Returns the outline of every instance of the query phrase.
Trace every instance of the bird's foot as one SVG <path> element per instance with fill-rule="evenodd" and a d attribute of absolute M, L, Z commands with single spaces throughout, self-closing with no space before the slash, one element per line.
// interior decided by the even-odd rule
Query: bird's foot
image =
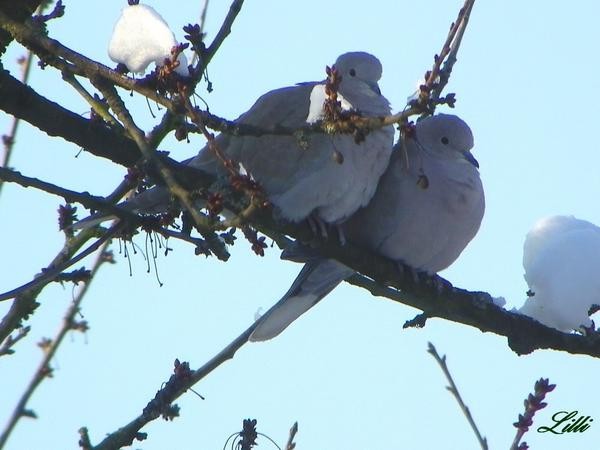
<path fill-rule="evenodd" d="M 347 243 L 346 238 L 343 226 L 340 224 L 335 224 L 337 225 L 333 225 L 337 233 L 338 238 L 339 240 L 339 244 L 343 246 Z"/>
<path fill-rule="evenodd" d="M 315 213 L 314 213 L 307 217 L 307 222 L 312 231 L 314 235 L 320 237 L 324 239 L 328 239 L 332 230 L 334 230 L 337 235 L 340 245 L 345 245 L 347 241 L 343 227 L 341 224 L 331 224 L 327 222 L 320 217 Z"/>
<path fill-rule="evenodd" d="M 328 237 L 328 229 L 327 231 L 329 225 L 321 218 L 315 213 L 311 213 L 306 219 L 309 226 L 314 235 L 327 239 Z"/>
<path fill-rule="evenodd" d="M 416 269 L 402 262 L 397 262 L 397 266 L 401 279 L 409 279 L 412 283 L 416 285 L 420 284 L 420 278 L 419 276 L 422 271 Z"/>
<path fill-rule="evenodd" d="M 443 294 L 446 291 L 450 290 L 454 287 L 450 282 L 436 274 L 432 274 L 434 275 L 430 275 L 431 284 L 435 292 L 438 296 Z"/>

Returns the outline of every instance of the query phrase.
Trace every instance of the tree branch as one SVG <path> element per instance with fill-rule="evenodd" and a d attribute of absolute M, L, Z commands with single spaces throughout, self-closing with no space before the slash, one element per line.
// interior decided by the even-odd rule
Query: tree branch
<path fill-rule="evenodd" d="M 231 5 L 229 11 L 218 32 L 214 39 L 206 51 L 202 56 L 202 62 L 203 69 L 205 69 L 216 53 L 227 36 L 230 34 L 233 23 L 241 10 L 244 0 L 234 0 Z"/>
<path fill-rule="evenodd" d="M 26 326 L 18 329 L 15 335 L 10 335 L 6 337 L 0 346 L 0 356 L 9 355 L 14 353 L 14 350 L 12 348 L 16 343 L 22 339 L 27 336 L 32 327 Z"/>
<path fill-rule="evenodd" d="M 99 444 L 91 448 L 91 450 L 112 450 L 131 445 L 135 439 L 140 439 L 139 430 L 149 422 L 159 417 L 162 411 L 200 380 L 226 361 L 233 358 L 235 354 L 246 342 L 258 324 L 256 321 L 247 329 L 210 360 L 198 369 L 179 377 L 175 376 L 170 379 L 168 383 L 155 395 L 154 399 L 150 401 L 141 414 L 126 425 L 111 433 Z"/>
<path fill-rule="evenodd" d="M 0 163 L 0 167 L 8 167 L 11 157 L 20 121 L 18 117 L 13 117 L 13 118 L 9 133 L 1 137 L 4 145 L 4 152 Z M 33 53 L 29 50 L 26 56 L 19 60 L 21 67 L 21 81 L 23 84 L 27 84 L 33 58 Z M 0 180 L 0 193 L 4 184 Z"/>
<path fill-rule="evenodd" d="M 0 301 L 8 300 L 15 297 L 14 304 L 19 303 L 21 297 L 28 295 L 32 291 L 38 294 L 42 287 L 52 281 L 69 267 L 77 263 L 97 250 L 116 235 L 124 228 L 120 223 L 112 227 L 97 240 L 80 253 L 73 257 L 65 259 L 63 258 L 56 264 L 52 264 L 39 275 L 32 280 L 19 287 L 0 294 Z M 88 237 L 86 233 L 81 233 L 74 238 L 67 241 Z M 0 323 L 0 339 L 6 338 L 2 334 L 3 327 Z"/>
<path fill-rule="evenodd" d="M 348 280 L 352 284 L 365 288 L 374 295 L 384 297 L 424 311 L 426 317 L 437 317 L 477 328 L 483 332 L 490 332 L 507 337 L 509 347 L 519 355 L 528 354 L 538 349 L 551 349 L 600 358 L 600 334 L 596 333 L 586 336 L 563 332 L 546 326 L 527 316 L 508 311 L 494 304 L 491 296 L 484 292 L 472 292 L 451 286 L 449 282 L 436 275 L 432 276 L 421 274 L 418 283 L 400 276 L 394 280 L 394 274 L 397 270 L 392 263 L 383 261 L 375 255 L 365 255 L 363 251 L 363 261 L 356 255 L 342 262 L 359 271 L 379 280 L 392 280 L 388 282 L 375 282 L 371 279 L 355 275 Z M 446 283 L 449 287 L 440 294 L 435 286 Z M 368 268 L 372 264 L 382 264 L 378 267 Z"/>
<path fill-rule="evenodd" d="M 446 364 L 446 356 L 440 356 L 435 347 L 430 341 L 428 344 L 428 351 L 433 357 L 439 365 L 449 384 L 450 385 L 446 387 L 455 398 L 472 429 L 482 449 L 483 450 L 488 450 L 488 446 L 487 439 L 482 436 L 473 418 L 469 408 L 464 402 Z"/>
<path fill-rule="evenodd" d="M 0 0 L 0 11 L 4 12 L 9 16 L 17 21 L 22 22 L 29 18 L 38 8 L 42 2 L 42 0 L 22 0 L 18 1 L 10 0 Z M 0 30 L 0 56 L 4 53 L 7 47 L 13 39 L 11 35 L 4 30 Z"/>
<path fill-rule="evenodd" d="M 72 303 L 66 312 L 61 325 L 55 337 L 51 340 L 49 345 L 43 348 L 44 355 L 39 365 L 13 411 L 6 426 L 0 435 L 0 448 L 3 448 L 18 421 L 26 415 L 26 406 L 38 386 L 45 378 L 51 374 L 50 362 L 56 353 L 64 338 L 69 331 L 77 329 L 75 326 L 75 317 L 79 313 L 81 304 L 93 278 L 102 264 L 108 260 L 106 254 L 107 242 L 104 242 L 96 259 L 92 267 L 89 279 L 81 287 Z"/>
<path fill-rule="evenodd" d="M 475 0 L 466 0 L 458 15 L 456 21 L 452 23 L 446 40 L 439 54 L 435 56 L 432 70 L 427 73 L 424 87 L 421 89 L 417 104 L 421 106 L 426 112 L 430 107 L 434 110 L 441 93 L 448 82 L 453 66 L 457 60 L 456 58 Z M 442 69 L 442 62 L 444 65 Z"/>
<path fill-rule="evenodd" d="M 18 293 L 11 305 L 9 310 L 5 315 L 0 322 L 0 342 L 4 341 L 13 331 L 22 325 L 22 321 L 28 318 L 35 310 L 39 305 L 36 300 L 41 291 L 46 284 L 52 281 L 52 279 L 48 279 L 41 282 L 37 280 L 29 284 L 30 288 L 26 290 L 17 291 Z M 92 230 L 86 230 L 72 238 L 67 239 L 62 248 L 48 265 L 48 269 L 46 273 L 53 268 L 59 267 L 71 259 L 73 255 L 91 239 L 93 238 L 94 234 Z"/>
<path fill-rule="evenodd" d="M 182 187 L 167 165 L 157 157 L 155 149 L 150 147 L 146 139 L 142 130 L 138 128 L 117 93 L 115 87 L 102 81 L 95 81 L 95 85 L 103 94 L 109 105 L 137 144 L 146 161 L 152 164 L 157 170 L 161 179 L 164 181 L 169 190 L 180 202 L 193 219 L 196 226 L 206 239 L 207 244 L 210 246 L 211 251 L 221 260 L 226 261 L 230 256 L 225 246 L 216 236 L 211 228 L 209 223 L 194 206 L 187 190 Z"/>
<path fill-rule="evenodd" d="M 473 292 L 451 287 L 440 294 L 435 287 L 447 283 L 437 276 L 431 277 L 423 275 L 417 284 L 409 277 L 402 277 L 396 268 L 396 264 L 379 256 L 354 247 L 350 243 L 341 248 L 336 242 L 321 242 L 323 255 L 337 259 L 361 273 L 369 276 L 371 280 L 356 276 L 350 279 L 351 282 L 369 290 L 375 295 L 381 295 L 424 311 L 428 317 L 440 317 L 508 337 L 509 346 L 518 354 L 530 353 L 538 348 L 547 348 L 600 357 L 600 337 L 597 333 L 586 336 L 563 333 L 555 329 L 547 327 L 526 316 L 509 312 L 493 304 L 491 295 L 481 292 Z M 258 230 L 277 241 L 281 241 L 281 235 L 287 235 L 307 242 L 315 239 L 308 226 L 278 223 L 271 215 L 271 210 L 262 208 L 258 210 L 249 220 Z M 197 189 L 201 186 L 207 188 L 215 180 L 212 176 L 199 177 L 197 170 L 191 170 L 186 178 L 184 173 L 173 172 L 186 189 Z M 234 202 L 228 205 L 236 212 L 240 210 Z M 97 204 L 93 206 L 103 211 L 102 205 Z M 387 287 L 383 287 L 372 280 L 376 280 Z"/>
<path fill-rule="evenodd" d="M 63 72 L 67 71 L 91 79 L 101 79 L 114 85 L 137 92 L 162 105 L 175 114 L 181 113 L 177 103 L 139 82 L 86 57 L 72 50 L 53 39 L 46 37 L 39 29 L 14 21 L 0 10 L 0 26 L 7 30 L 21 43 L 36 53 L 47 63 L 54 66 Z M 306 133 L 344 133 L 350 133 L 357 129 L 367 131 L 405 122 L 409 116 L 420 114 L 429 111 L 430 88 L 437 79 L 437 74 L 448 53 L 445 49 L 450 46 L 455 34 L 450 33 L 441 55 L 437 57 L 431 74 L 436 73 L 435 77 L 430 76 L 426 82 L 427 89 L 422 91 L 418 102 L 400 113 L 383 117 L 353 117 L 348 120 L 332 123 L 319 122 L 296 129 L 278 126 L 268 129 L 239 124 L 217 117 L 205 111 L 198 111 L 206 126 L 224 133 L 240 135 L 260 136 L 268 134 L 281 135 L 300 135 Z M 235 0 L 232 5 L 229 13 L 219 33 L 211 45 L 215 51 L 229 33 L 231 24 L 235 18 L 243 1 Z M 456 26 L 457 31 L 466 16 L 463 11 L 460 24 Z M 207 54 L 212 57 L 210 47 Z M 469 4 L 475 0 L 466 0 Z"/>
<path fill-rule="evenodd" d="M 133 90 L 168 108 L 172 104 L 166 98 L 158 94 L 155 90 L 145 86 L 134 79 L 120 73 L 71 49 L 54 39 L 47 37 L 39 26 L 29 23 L 21 23 L 12 19 L 0 9 L 0 27 L 12 35 L 14 39 L 38 55 L 44 62 L 53 66 L 62 71 L 67 70 L 77 75 L 84 76 L 89 79 L 100 77 L 127 90 Z"/>
<path fill-rule="evenodd" d="M 517 354 L 529 353 L 539 348 L 547 348 L 600 357 L 600 335 L 594 334 L 587 336 L 564 333 L 552 328 L 547 327 L 526 316 L 509 312 L 494 304 L 490 295 L 483 292 L 472 292 L 452 287 L 450 283 L 437 276 L 429 276 L 422 274 L 416 283 L 411 277 L 400 274 L 395 263 L 379 256 L 348 244 L 341 247 L 334 238 L 333 242 L 325 241 L 320 242 L 320 250 L 324 256 L 336 259 L 370 278 L 355 276 L 351 278 L 350 282 L 367 289 L 375 295 L 383 296 L 424 311 L 428 317 L 438 317 L 475 327 L 485 332 L 489 331 L 507 337 L 509 345 Z M 270 209 L 260 208 L 251 217 L 246 219 L 261 232 L 277 241 L 281 241 L 281 235 L 288 235 L 305 242 L 314 241 L 314 235 L 306 225 L 282 224 L 273 219 Z M 208 175 L 204 178 L 198 176 L 199 171 L 191 170 L 188 174 L 177 172 L 173 173 L 186 190 L 196 190 L 200 187 L 208 188 L 214 181 L 214 177 Z M 235 212 L 241 212 L 239 204 L 235 201 L 227 205 Z M 450 287 L 439 293 L 437 287 L 445 284 Z M 103 210 L 101 204 L 94 204 L 98 209 Z"/>
<path fill-rule="evenodd" d="M 141 156 L 135 142 L 121 133 L 110 128 L 104 122 L 86 119 L 75 113 L 42 96 L 30 87 L 25 85 L 4 70 L 0 70 L 0 108 L 9 114 L 26 121 L 51 136 L 58 136 L 81 147 L 95 155 L 109 159 L 118 164 L 128 167 L 134 166 Z"/>
<path fill-rule="evenodd" d="M 194 210 L 187 200 L 189 191 L 198 187 L 207 188 L 214 182 L 214 178 L 181 165 L 157 153 L 156 148 L 165 130 L 170 130 L 172 120 L 186 116 L 194 119 L 200 132 L 204 126 L 223 132 L 238 135 L 262 136 L 266 134 L 297 135 L 328 132 L 331 124 L 320 123 L 295 129 L 276 127 L 265 129 L 235 123 L 196 108 L 183 110 L 181 101 L 175 101 L 134 80 L 79 54 L 44 35 L 36 27 L 21 24 L 4 13 L 0 6 L 0 25 L 23 43 L 38 53 L 45 61 L 63 71 L 66 77 L 81 75 L 95 82 L 134 139 L 100 121 L 86 120 L 39 95 L 4 71 L 0 71 L 0 108 L 29 122 L 53 136 L 59 136 L 84 147 L 94 154 L 128 167 L 138 164 L 142 157 L 152 161 L 192 214 Z M 541 347 L 600 357 L 600 336 L 596 333 L 586 336 L 564 333 L 545 326 L 527 317 L 507 311 L 494 304 L 490 295 L 484 292 L 471 292 L 454 287 L 441 277 L 422 274 L 415 280 L 410 269 L 399 271 L 396 263 L 349 244 L 341 247 L 336 240 L 318 242 L 320 252 L 326 257 L 337 259 L 363 275 L 354 275 L 349 282 L 367 289 L 375 295 L 382 296 L 422 310 L 421 323 L 431 317 L 439 317 L 507 337 L 510 348 L 519 354 L 525 354 Z M 409 116 L 431 112 L 448 81 L 475 0 L 466 0 L 426 80 L 417 102 L 400 113 L 383 117 L 351 117 L 347 122 L 335 123 L 335 131 L 341 133 L 356 128 L 370 130 L 406 121 Z M 95 449 L 112 449 L 131 444 L 143 426 L 160 415 L 162 411 L 193 385 L 235 354 L 255 328 L 255 323 L 204 365 L 194 372 L 178 372 L 133 421 L 106 437 Z M 10 294 L 19 295 L 0 325 L 0 341 L 10 334 L 35 305 L 35 299 L 41 287 L 89 249 L 72 258 L 75 251 L 69 248 L 69 259 L 61 255 L 60 263 L 52 264 L 52 271 L 11 293 L 0 294 L 0 300 Z M 156 139 L 147 140 L 119 100 L 114 85 L 140 93 L 166 107 L 170 112 L 164 118 L 163 127 L 156 130 Z M 281 236 L 291 236 L 302 241 L 315 241 L 314 236 L 307 226 L 278 223 L 267 208 L 254 208 L 251 215 L 236 203 L 235 193 L 224 200 L 231 203 L 233 212 L 268 236 L 281 242 Z M 94 198 L 9 171 L 0 171 L 0 177 L 14 176 L 12 181 L 25 183 L 62 196 L 66 196 L 103 211 L 118 213 L 118 209 Z M 202 63 L 205 67 L 229 33 L 243 1 L 234 0 L 227 16 L 215 38 L 204 54 Z M 91 95 L 80 91 L 89 102 Z"/>
<path fill-rule="evenodd" d="M 93 196 L 87 193 L 82 193 L 64 188 L 35 178 L 24 176 L 20 172 L 0 167 L 0 181 L 5 182 L 13 182 L 25 187 L 31 187 L 63 198 L 69 203 L 77 202 L 92 210 L 98 210 L 109 213 L 125 220 L 134 221 L 138 222 L 138 216 L 109 202 L 103 197 Z"/>
<path fill-rule="evenodd" d="M 455 63 L 457 62 L 457 55 L 465 32 L 469 21 L 470 16 L 475 0 L 466 0 L 464 6 L 460 11 L 457 20 L 452 25 L 448 38 L 447 43 L 440 54 L 441 60 L 444 60 L 443 56 L 447 48 L 447 56 L 443 65 L 439 71 L 439 82 L 435 83 L 432 90 L 431 97 L 434 103 L 438 101 L 442 92 L 448 83 Z"/>

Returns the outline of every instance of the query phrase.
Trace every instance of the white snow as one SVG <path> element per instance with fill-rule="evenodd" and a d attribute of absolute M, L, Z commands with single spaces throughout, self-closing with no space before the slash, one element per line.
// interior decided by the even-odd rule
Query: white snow
<path fill-rule="evenodd" d="M 535 294 L 527 300 L 518 312 L 532 317 L 540 322 L 563 331 L 568 331 L 593 324 L 588 314 L 591 305 L 600 303 L 600 228 L 589 222 L 570 216 L 553 216 L 539 220 L 527 235 L 524 245 L 523 262 L 526 278 L 530 291 Z"/>
<path fill-rule="evenodd" d="M 309 103 L 309 111 L 306 120 L 307 123 L 312 124 L 324 118 L 324 106 L 326 98 L 325 88 L 325 84 L 316 84 L 311 91 Z M 345 111 L 353 109 L 353 106 L 338 92 L 337 97 L 341 105 L 341 109 Z"/>
<path fill-rule="evenodd" d="M 173 33 L 166 22 L 152 7 L 142 4 L 125 6 L 115 25 L 108 49 L 109 57 L 115 62 L 124 64 L 131 71 L 138 73 L 144 73 L 147 67 L 151 62 L 155 62 L 158 67 L 164 65 L 164 60 L 171 57 L 171 49 L 178 44 Z M 175 71 L 182 75 L 188 76 L 187 60 L 184 54 L 180 53 L 178 60 L 180 64 Z"/>

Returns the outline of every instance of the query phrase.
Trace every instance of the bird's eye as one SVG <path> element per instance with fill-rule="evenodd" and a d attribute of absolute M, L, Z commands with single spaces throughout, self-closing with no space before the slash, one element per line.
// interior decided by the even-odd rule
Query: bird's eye
<path fill-rule="evenodd" d="M 447 145 L 449 143 L 449 139 L 445 136 L 441 138 L 441 143 L 445 145 Z"/>
<path fill-rule="evenodd" d="M 356 72 L 355 69 L 350 69 L 349 74 L 349 75 L 353 77 L 356 76 Z"/>

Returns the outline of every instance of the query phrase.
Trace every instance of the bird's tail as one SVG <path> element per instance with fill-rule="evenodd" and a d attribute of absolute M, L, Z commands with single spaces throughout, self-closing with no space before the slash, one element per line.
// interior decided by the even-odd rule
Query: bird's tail
<path fill-rule="evenodd" d="M 352 269 L 334 260 L 312 257 L 306 263 L 288 291 L 272 308 L 259 319 L 259 324 L 250 337 L 249 341 L 263 341 L 271 339 L 278 335 L 294 321 L 327 295 L 342 281 L 354 273 Z"/>

